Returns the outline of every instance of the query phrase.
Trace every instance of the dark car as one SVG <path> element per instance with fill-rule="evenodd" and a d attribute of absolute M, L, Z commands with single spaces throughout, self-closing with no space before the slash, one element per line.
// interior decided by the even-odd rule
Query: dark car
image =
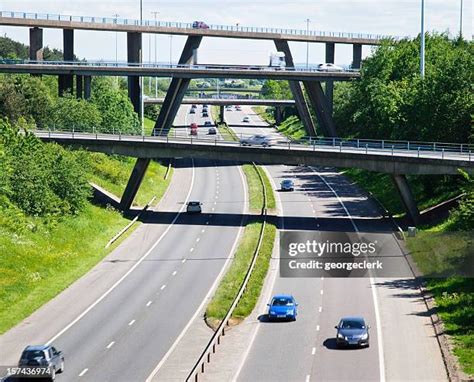
<path fill-rule="evenodd" d="M 50 379 L 54 380 L 55 378 L 56 372 L 64 372 L 64 356 L 62 352 L 57 350 L 52 345 L 30 345 L 25 348 L 18 363 L 18 367 L 50 368 Z"/>
<path fill-rule="evenodd" d="M 356 346 L 363 347 L 361 346 L 369 347 L 369 330 L 370 326 L 366 324 L 364 318 L 360 317 L 345 317 L 340 320 L 339 324 L 334 327 L 337 329 L 336 338 L 336 343 L 338 347 L 347 346 Z"/>
<path fill-rule="evenodd" d="M 295 321 L 297 316 L 297 304 L 293 296 L 289 295 L 282 294 L 280 295 L 275 295 L 272 299 L 271 303 L 267 304 L 268 308 L 268 317 L 270 321 L 279 319 L 290 320 Z"/>
<path fill-rule="evenodd" d="M 212 126 L 212 122 L 210 121 L 205 121 L 204 124 L 205 127 L 209 127 Z"/>
<path fill-rule="evenodd" d="M 281 191 L 294 191 L 294 182 L 290 179 L 283 179 L 281 183 Z"/>
<path fill-rule="evenodd" d="M 209 29 L 209 26 L 205 23 L 202 21 L 194 21 L 192 25 L 193 28 L 196 29 Z"/>
<path fill-rule="evenodd" d="M 202 113 L 202 117 L 206 118 L 209 117 L 208 113 L 209 112 L 205 111 Z"/>
<path fill-rule="evenodd" d="M 187 204 L 186 208 L 186 212 L 189 213 L 201 213 L 202 211 L 201 205 L 203 204 L 198 201 L 189 201 Z"/>
<path fill-rule="evenodd" d="M 191 114 L 195 114 L 196 112 L 194 108 L 191 108 L 189 113 Z"/>
<path fill-rule="evenodd" d="M 210 127 L 208 130 L 208 134 L 211 135 L 215 135 L 217 134 L 217 130 L 213 127 Z"/>

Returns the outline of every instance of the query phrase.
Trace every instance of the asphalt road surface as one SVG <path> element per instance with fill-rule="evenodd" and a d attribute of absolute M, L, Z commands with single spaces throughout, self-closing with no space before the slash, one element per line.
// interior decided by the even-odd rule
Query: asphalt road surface
<path fill-rule="evenodd" d="M 278 275 L 273 286 L 273 294 L 282 293 L 292 294 L 300 305 L 297 322 L 268 323 L 264 311 L 249 343 L 248 354 L 244 355 L 236 380 L 241 381 L 434 381 L 447 380 L 440 351 L 424 305 L 411 277 L 383 279 L 361 278 L 285 278 Z M 292 179 L 295 183 L 295 192 L 277 192 L 282 206 L 282 228 L 289 230 L 316 230 L 324 233 L 335 232 L 375 232 L 381 234 L 393 255 L 403 256 L 392 234 L 392 223 L 380 219 L 376 206 L 354 185 L 333 169 L 315 169 L 302 166 L 266 166 L 277 189 L 281 179 Z M 341 350 L 335 347 L 335 326 L 340 318 L 349 315 L 362 315 L 370 326 L 370 348 Z M 243 107 L 241 111 L 226 112 L 226 119 L 237 134 L 276 134 L 275 130 L 270 128 L 248 107 Z M 250 115 L 251 122 L 246 124 L 241 121 L 245 115 Z M 408 274 L 410 269 L 401 269 L 400 274 Z"/>
<path fill-rule="evenodd" d="M 91 272 L 17 327 L 0 337 L 1 364 L 12 365 L 17 362 L 22 348 L 29 344 L 45 343 L 49 340 L 65 354 L 65 372 L 57 376 L 58 381 L 144 381 L 150 374 L 195 314 L 222 272 L 239 232 L 245 200 L 243 179 L 237 166 L 220 166 L 204 161 L 179 160 L 162 212 L 146 213 L 146 224 L 140 227 L 115 251 Z M 202 202 L 203 213 L 199 215 L 177 214 L 186 200 L 197 200 Z M 101 274 L 106 280 L 116 267 L 125 267 L 119 279 L 112 277 L 105 287 L 94 274 Z M 188 125 L 188 111 L 183 108 L 177 117 L 176 125 Z M 104 295 L 94 296 L 96 286 L 109 291 Z M 76 303 L 85 308 L 74 314 Z"/>

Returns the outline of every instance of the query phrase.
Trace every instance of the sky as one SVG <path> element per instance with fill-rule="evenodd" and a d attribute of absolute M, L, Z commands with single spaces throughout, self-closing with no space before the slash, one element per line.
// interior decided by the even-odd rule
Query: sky
<path fill-rule="evenodd" d="M 209 24 L 276 27 L 306 29 L 306 20 L 310 18 L 310 29 L 326 31 L 381 34 L 399 36 L 416 36 L 420 30 L 420 0 L 238 0 L 143 0 L 143 18 L 153 20 L 153 12 L 158 12 L 157 20 L 191 22 L 195 20 L 202 20 Z M 140 0 L 0 0 L 0 11 L 13 11 L 62 14 L 66 15 L 111 17 L 116 13 L 121 18 L 139 19 Z M 204 38 L 198 53 L 198 63 L 267 64 L 270 53 L 276 51 L 272 41 L 259 41 L 211 38 Z M 75 31 L 75 55 L 90 60 L 116 61 L 116 38 L 118 49 L 118 61 L 126 61 L 126 37 L 125 33 L 83 31 Z M 461 0 L 425 0 L 425 27 L 427 31 L 447 32 L 453 35 L 459 34 Z M 161 35 L 143 35 L 143 61 L 154 61 L 156 49 L 157 62 L 177 61 L 185 41 L 185 37 Z M 28 45 L 28 27 L 0 27 L 0 33 Z M 463 36 L 472 36 L 472 0 L 463 0 Z M 62 49 L 62 34 L 60 30 L 49 29 L 44 31 L 43 41 L 46 46 Z M 352 57 L 352 48 L 348 45 L 336 44 L 336 64 L 350 64 Z M 310 52 L 309 61 L 314 64 L 324 62 L 324 44 L 313 43 L 309 45 Z M 289 43 L 296 63 L 306 63 L 306 43 Z M 364 47 L 363 56 L 370 54 L 371 47 Z"/>

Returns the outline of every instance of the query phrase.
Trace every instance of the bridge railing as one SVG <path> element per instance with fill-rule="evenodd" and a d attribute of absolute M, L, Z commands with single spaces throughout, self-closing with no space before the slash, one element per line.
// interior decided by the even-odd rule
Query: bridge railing
<path fill-rule="evenodd" d="M 316 67 L 302 68 L 304 67 L 287 67 L 283 68 L 260 65 L 206 64 L 178 64 L 145 62 L 139 63 L 135 63 L 120 61 L 108 61 L 104 60 L 90 61 L 81 60 L 83 61 L 45 60 L 34 60 L 18 59 L 0 58 L 0 64 L 19 65 L 27 65 L 31 64 L 40 65 L 63 66 L 70 66 L 99 67 L 120 68 L 171 69 L 216 70 L 247 70 L 251 71 L 262 70 L 267 70 L 283 72 L 288 71 L 306 73 L 306 72 L 317 73 L 359 73 L 360 69 L 346 69 L 335 71 L 320 70 Z"/>
<path fill-rule="evenodd" d="M 107 131 L 94 127 L 74 126 L 70 128 L 60 128 L 54 127 L 35 130 L 36 135 L 53 137 L 57 135 L 72 138 L 82 138 L 101 140 L 129 140 L 147 142 L 160 141 L 196 144 L 202 143 L 218 145 L 245 146 L 265 148 L 271 149 L 273 147 L 298 150 L 315 151 L 333 151 L 367 154 L 376 154 L 394 156 L 403 156 L 445 159 L 457 159 L 474 161 L 474 144 L 462 143 L 430 142 L 362 139 L 313 137 L 292 140 L 278 135 L 266 135 L 267 140 L 265 144 L 248 142 L 250 138 L 255 136 L 251 134 L 238 134 L 239 141 L 226 140 L 218 134 L 214 135 L 208 135 L 208 126 L 201 125 L 198 129 L 198 135 L 191 135 L 191 130 L 186 126 L 178 126 L 173 129 L 171 134 L 165 137 L 127 133 L 115 130 Z"/>
<path fill-rule="evenodd" d="M 141 21 L 137 19 L 89 16 L 79 16 L 43 13 L 16 12 L 12 11 L 0 11 L 0 17 L 53 21 L 92 23 L 131 26 L 158 27 L 185 29 L 193 29 L 193 23 L 164 21 L 156 20 L 145 20 Z M 276 28 L 270 27 L 211 24 L 207 26 L 209 30 L 238 32 L 261 33 L 285 35 L 327 37 L 350 38 L 373 40 L 390 39 L 398 40 L 410 37 L 391 36 L 379 34 L 322 31 L 301 29 Z"/>

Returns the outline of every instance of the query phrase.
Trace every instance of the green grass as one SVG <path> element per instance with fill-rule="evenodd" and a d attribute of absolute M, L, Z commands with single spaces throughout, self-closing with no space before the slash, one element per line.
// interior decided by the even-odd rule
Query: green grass
<path fill-rule="evenodd" d="M 90 181 L 95 183 L 117 196 L 120 197 L 124 190 L 136 161 L 134 158 L 114 156 L 109 156 L 99 153 L 90 153 L 89 155 L 91 166 L 91 171 L 89 177 Z M 167 165 L 152 161 L 149 166 L 140 188 L 134 201 L 134 205 L 144 206 L 152 197 L 156 195 L 158 200 L 162 197 L 170 182 L 171 176 L 164 180 L 164 176 L 167 169 Z"/>
<path fill-rule="evenodd" d="M 302 138 L 307 135 L 304 127 L 301 121 L 295 116 L 291 116 L 283 121 L 279 127 L 278 125 L 278 131 L 285 136 L 292 139 L 297 140 Z"/>
<path fill-rule="evenodd" d="M 0 229 L 0 305 L 6 309 L 0 310 L 0 334 L 4 332 L 28 316 L 79 278 L 103 258 L 108 251 L 103 248 L 108 240 L 127 224 L 128 220 L 122 217 L 120 213 L 111 209 L 105 209 L 88 204 L 84 211 L 77 216 L 64 219 L 53 228 L 45 227 L 39 219 L 34 220 L 38 228 L 34 232 L 28 231 L 20 235 L 12 235 Z"/>
<path fill-rule="evenodd" d="M 144 119 L 144 131 L 146 136 L 150 136 L 155 125 L 155 121 L 152 120 L 146 117 Z"/>
<path fill-rule="evenodd" d="M 110 208 L 103 208 L 87 203 L 85 209 L 76 216 L 67 216 L 58 221 L 51 221 L 45 218 L 35 218 L 18 215 L 17 219 L 25 219 L 30 229 L 12 234 L 7 225 L 0 225 L 0 305 L 6 309 L 0 309 L 0 334 L 8 330 L 58 294 L 87 272 L 120 243 L 129 234 L 131 230 L 105 251 L 104 247 L 108 241 L 129 222 L 118 212 Z M 134 163 L 134 159 L 91 153 L 84 153 L 84 160 L 92 164 L 88 179 L 117 195 L 121 195 Z M 168 186 L 171 176 L 165 181 L 163 178 L 167 167 L 152 162 L 148 170 L 137 197 L 139 204 L 146 204 L 154 194 L 160 199 Z"/>
<path fill-rule="evenodd" d="M 239 290 L 258 244 L 259 237 L 263 223 L 256 215 L 246 226 L 232 263 L 207 308 L 206 315 L 208 323 L 215 326 L 222 320 Z M 260 248 L 254 270 L 248 283 L 247 288 L 232 317 L 239 320 L 249 315 L 255 306 L 261 291 L 268 269 L 273 247 L 276 230 L 275 226 L 271 224 L 266 224 L 262 244 Z M 249 208 L 255 212 L 260 212 L 263 206 L 263 190 L 261 181 L 253 165 L 244 165 L 243 170 L 246 176 L 249 198 Z M 270 183 L 264 172 L 260 169 L 265 184 L 267 188 L 267 208 L 275 208 L 275 200 Z"/>
<path fill-rule="evenodd" d="M 405 211 L 391 176 L 387 174 L 376 173 L 365 170 L 357 169 L 345 169 L 344 174 L 354 181 L 362 188 L 372 193 L 385 207 L 389 211 L 395 215 L 403 214 Z M 420 211 L 435 205 L 457 195 L 461 192 L 456 188 L 448 187 L 438 187 L 433 191 L 425 190 L 420 181 L 408 176 L 409 182 L 415 199 L 417 202 Z M 430 180 L 436 177 L 430 176 Z"/>
<path fill-rule="evenodd" d="M 445 333 L 453 337 L 454 351 L 464 372 L 472 376 L 474 372 L 474 282 L 472 278 L 456 276 L 446 277 L 428 277 L 432 275 L 453 274 L 455 269 L 472 272 L 472 257 L 474 253 L 474 239 L 472 232 L 458 231 L 453 232 L 445 231 L 449 224 L 445 222 L 437 226 L 424 230 L 419 230 L 415 238 L 407 238 L 407 244 L 411 254 L 416 263 L 419 270 L 424 274 L 428 291 L 433 294 L 437 307 L 437 311 L 445 326 Z"/>
<path fill-rule="evenodd" d="M 251 108 L 257 115 L 269 124 L 274 126 L 276 121 L 275 122 L 274 114 L 270 112 L 269 113 L 269 108 L 265 106 L 255 106 Z"/>

